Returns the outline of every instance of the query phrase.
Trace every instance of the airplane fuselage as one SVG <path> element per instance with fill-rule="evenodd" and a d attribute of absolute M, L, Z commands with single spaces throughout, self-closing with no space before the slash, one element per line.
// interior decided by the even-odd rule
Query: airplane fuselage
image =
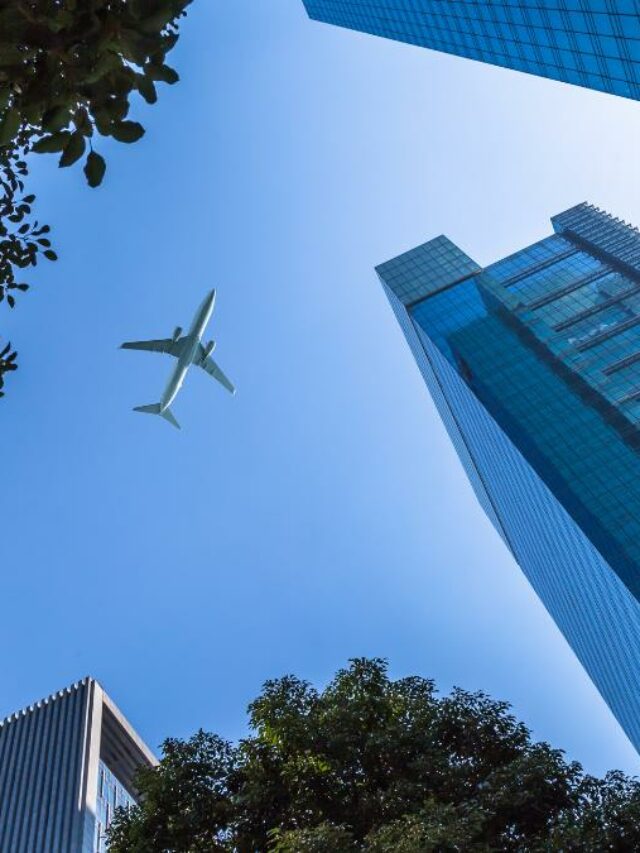
<path fill-rule="evenodd" d="M 178 360 L 175 368 L 168 382 L 160 401 L 160 412 L 164 411 L 171 405 L 182 385 L 188 370 L 201 343 L 202 336 L 213 312 L 215 300 L 215 291 L 211 291 L 204 300 L 197 310 L 188 333 L 184 342 L 183 350 Z"/>

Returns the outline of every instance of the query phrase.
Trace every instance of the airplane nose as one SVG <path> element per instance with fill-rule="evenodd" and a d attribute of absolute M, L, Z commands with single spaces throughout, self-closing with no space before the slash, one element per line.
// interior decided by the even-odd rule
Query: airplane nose
<path fill-rule="evenodd" d="M 205 296 L 200 306 L 199 311 L 205 312 L 209 317 L 213 311 L 215 300 L 217 290 L 213 289 Z"/>

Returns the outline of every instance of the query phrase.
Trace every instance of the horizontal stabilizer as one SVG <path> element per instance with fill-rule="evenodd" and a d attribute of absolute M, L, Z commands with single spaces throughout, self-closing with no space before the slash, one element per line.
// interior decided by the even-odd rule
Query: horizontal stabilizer
<path fill-rule="evenodd" d="M 171 408 L 162 409 L 160 404 L 152 404 L 143 406 L 134 407 L 134 411 L 158 415 L 162 417 L 175 427 L 180 429 L 180 426 L 170 409 Z"/>
<path fill-rule="evenodd" d="M 161 408 L 160 404 L 151 404 L 143 406 L 134 407 L 134 411 L 145 413 L 156 414 L 160 414 L 160 410 Z"/>

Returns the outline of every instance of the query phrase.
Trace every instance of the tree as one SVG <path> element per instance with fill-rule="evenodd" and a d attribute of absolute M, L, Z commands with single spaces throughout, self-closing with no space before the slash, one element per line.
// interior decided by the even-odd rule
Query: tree
<path fill-rule="evenodd" d="M 12 350 L 10 342 L 1 349 L 0 350 L 0 397 L 4 395 L 2 389 L 4 386 L 4 374 L 13 371 L 17 369 L 17 365 L 16 361 L 17 357 L 17 353 Z"/>
<path fill-rule="evenodd" d="M 511 715 L 508 704 L 456 688 L 449 696 L 439 697 L 433 682 L 418 677 L 390 680 L 384 660 L 355 659 L 321 691 L 292 676 L 266 682 L 262 693 L 249 707 L 250 736 L 234 746 L 201 731 L 188 741 L 166 740 L 159 768 L 139 773 L 140 804 L 127 812 L 119 811 L 110 832 L 110 853 L 190 853 L 216 851 L 295 853 L 425 853 L 429 851 L 627 851 L 640 849 L 640 785 L 617 772 L 599 780 L 584 774 L 578 763 L 567 763 L 559 750 L 532 741 L 528 729 Z"/>
<path fill-rule="evenodd" d="M 179 76 L 165 61 L 178 39 L 178 21 L 192 0 L 0 0 L 0 301 L 14 308 L 17 291 L 26 291 L 28 284 L 16 278 L 19 270 L 36 265 L 40 254 L 50 260 L 57 260 L 47 235 L 50 226 L 28 221 L 35 195 L 24 193 L 28 158 L 31 153 L 53 153 L 59 155 L 59 167 L 68 167 L 83 159 L 86 180 L 92 188 L 103 182 L 107 162 L 96 148 L 96 137 L 110 137 L 122 143 L 133 143 L 144 135 L 143 125 L 128 118 L 131 96 L 135 91 L 149 104 L 157 101 L 156 82 L 175 83 Z"/>
<path fill-rule="evenodd" d="M 56 260 L 57 256 L 51 248 L 50 240 L 45 236 L 50 230 L 50 226 L 28 221 L 35 195 L 25 193 L 24 179 L 27 174 L 27 164 L 24 158 L 29 147 L 25 133 L 21 132 L 13 145 L 0 148 L 0 185 L 2 192 L 0 199 L 0 302 L 6 301 L 10 308 L 14 308 L 16 291 L 26 291 L 29 285 L 16 279 L 17 270 L 36 265 L 40 252 L 50 260 Z"/>

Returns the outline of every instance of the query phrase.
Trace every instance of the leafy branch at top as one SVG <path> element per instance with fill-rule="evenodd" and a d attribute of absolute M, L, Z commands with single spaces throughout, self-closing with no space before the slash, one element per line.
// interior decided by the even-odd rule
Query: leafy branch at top
<path fill-rule="evenodd" d="M 192 0 L 21 0 L 0 5 L 0 146 L 13 146 L 20 134 L 26 135 L 31 148 L 35 153 L 58 153 L 61 168 L 72 165 L 88 153 L 83 170 L 91 187 L 101 184 L 106 168 L 104 158 L 93 149 L 92 138 L 96 135 L 109 136 L 123 143 L 134 143 L 145 133 L 142 124 L 128 119 L 131 93 L 137 92 L 149 103 L 156 103 L 156 82 L 176 83 L 178 75 L 164 60 L 178 40 L 178 21 Z"/>

